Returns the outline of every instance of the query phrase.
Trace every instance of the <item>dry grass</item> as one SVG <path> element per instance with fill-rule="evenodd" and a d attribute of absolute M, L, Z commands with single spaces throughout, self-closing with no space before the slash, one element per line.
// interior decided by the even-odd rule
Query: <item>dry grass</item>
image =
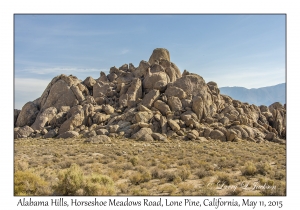
<path fill-rule="evenodd" d="M 76 139 L 19 139 L 15 140 L 15 159 L 14 163 L 15 173 L 15 195 L 54 195 L 58 194 L 79 195 L 235 195 L 286 195 L 286 146 L 270 142 L 259 144 L 247 141 L 231 142 L 223 142 L 211 140 L 207 142 L 170 140 L 169 142 L 144 142 L 126 139 L 114 139 L 108 144 L 85 144 L 82 138 Z M 73 182 L 67 183 L 63 181 L 68 176 L 73 178 Z M 266 185 L 276 187 L 266 189 Z M 231 190 L 232 186 L 237 186 L 236 190 Z M 106 180 L 108 184 L 104 184 L 103 180 Z"/>

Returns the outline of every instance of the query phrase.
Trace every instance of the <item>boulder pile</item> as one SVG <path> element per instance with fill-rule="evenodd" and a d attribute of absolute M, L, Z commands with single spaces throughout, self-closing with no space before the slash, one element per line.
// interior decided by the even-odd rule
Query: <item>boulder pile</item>
<path fill-rule="evenodd" d="M 83 82 L 73 75 L 67 76 L 62 74 L 52 79 L 39 99 L 26 103 L 21 110 L 14 110 L 14 138 L 24 138 L 28 137 L 37 138 L 64 138 L 75 137 L 80 135 L 84 137 L 86 142 L 105 142 L 110 141 L 110 137 L 122 137 L 145 141 L 191 140 L 202 140 L 217 139 L 223 141 L 237 141 L 241 139 L 257 142 L 270 141 L 284 143 L 286 136 L 286 106 L 279 103 L 275 103 L 269 106 L 257 106 L 235 100 L 228 96 L 220 94 L 219 88 L 215 82 L 206 83 L 202 77 L 184 70 L 182 74 L 179 69 L 170 59 L 169 51 L 162 48 L 157 48 L 153 52 L 148 61 L 142 60 L 137 68 L 132 64 L 125 64 L 120 67 L 111 67 L 108 76 L 102 71 L 98 80 L 88 76 Z"/>

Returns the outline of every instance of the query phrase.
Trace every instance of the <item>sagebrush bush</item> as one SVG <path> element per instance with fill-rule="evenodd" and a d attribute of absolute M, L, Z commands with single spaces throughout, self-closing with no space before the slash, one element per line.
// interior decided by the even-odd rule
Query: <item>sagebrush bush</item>
<path fill-rule="evenodd" d="M 142 170 L 141 172 L 139 171 L 135 172 L 129 176 L 129 179 L 131 183 L 137 185 L 141 183 L 146 182 L 150 180 L 151 180 L 152 177 L 150 172 L 147 170 Z"/>
<path fill-rule="evenodd" d="M 129 161 L 129 163 L 130 161 L 133 166 L 137 166 L 139 164 L 140 160 L 137 156 L 134 156 L 130 158 Z"/>
<path fill-rule="evenodd" d="M 64 170 L 59 173 L 58 177 L 59 181 L 57 185 L 54 187 L 55 191 L 58 195 L 75 195 L 77 191 L 77 190 L 82 189 L 84 184 L 84 180 L 83 173 L 81 169 L 78 165 L 73 163 L 70 167 L 69 169 Z"/>
<path fill-rule="evenodd" d="M 217 191 L 213 188 L 205 186 L 205 187 L 200 188 L 199 193 L 199 195 L 204 196 L 214 196 L 218 195 Z"/>
<path fill-rule="evenodd" d="M 129 176 L 129 179 L 131 183 L 137 185 L 141 183 L 142 181 L 142 174 L 139 172 L 135 172 Z"/>
<path fill-rule="evenodd" d="M 177 172 L 179 177 L 180 177 L 182 181 L 184 181 L 189 177 L 191 173 L 189 167 L 185 166 L 182 166 L 178 167 L 178 172 Z"/>
<path fill-rule="evenodd" d="M 195 175 L 200 179 L 204 178 L 205 177 L 213 175 L 212 174 L 212 172 L 211 171 L 207 171 L 204 167 L 200 167 L 200 168 L 196 170 Z"/>
<path fill-rule="evenodd" d="M 84 192 L 84 194 L 90 196 L 109 195 L 115 195 L 115 188 L 113 180 L 109 177 L 105 175 L 93 174 L 94 175 L 87 176 L 85 179 L 83 188 Z"/>
<path fill-rule="evenodd" d="M 188 194 L 194 191 L 194 186 L 192 184 L 188 183 L 180 183 L 178 186 L 179 191 L 185 195 L 186 194 Z"/>
<path fill-rule="evenodd" d="M 182 179 L 178 176 L 177 176 L 173 179 L 173 183 L 176 184 L 183 182 L 182 181 Z"/>
<path fill-rule="evenodd" d="M 259 163 L 256 165 L 257 171 L 257 173 L 262 175 L 266 175 L 266 174 L 270 173 L 271 169 L 271 166 L 267 163 Z"/>
<path fill-rule="evenodd" d="M 242 174 L 248 176 L 252 176 L 256 174 L 257 173 L 257 169 L 253 162 L 248 161 L 247 163 L 246 161 L 244 168 L 242 170 Z"/>
<path fill-rule="evenodd" d="M 173 194 L 176 190 L 176 186 L 172 184 L 165 184 L 161 186 L 160 185 L 159 189 L 161 192 L 166 193 Z"/>
<path fill-rule="evenodd" d="M 134 187 L 136 188 L 133 188 L 130 192 L 131 195 L 136 196 L 149 196 L 150 194 L 150 192 L 145 188 L 142 189 L 138 187 Z"/>
<path fill-rule="evenodd" d="M 45 181 L 39 176 L 29 171 L 16 171 L 14 175 L 14 195 L 18 196 L 18 195 L 22 196 L 43 195 L 48 195 L 50 192 L 48 188 L 48 183 Z"/>
<path fill-rule="evenodd" d="M 151 170 L 151 174 L 154 179 L 161 179 L 164 175 L 164 174 L 163 170 L 157 167 L 156 167 Z"/>
<path fill-rule="evenodd" d="M 128 183 L 121 183 L 117 185 L 117 187 L 121 192 L 122 193 L 128 193 L 128 187 L 129 189 Z"/>
<path fill-rule="evenodd" d="M 226 185 L 231 185 L 233 182 L 232 178 L 226 173 L 221 172 L 219 173 L 218 174 L 218 180 L 217 178 L 216 182 L 219 182 Z"/>
<path fill-rule="evenodd" d="M 174 180 L 178 177 L 179 177 L 177 173 L 178 172 L 172 171 L 168 171 L 164 172 L 164 179 L 165 177 L 168 182 L 172 182 Z"/>

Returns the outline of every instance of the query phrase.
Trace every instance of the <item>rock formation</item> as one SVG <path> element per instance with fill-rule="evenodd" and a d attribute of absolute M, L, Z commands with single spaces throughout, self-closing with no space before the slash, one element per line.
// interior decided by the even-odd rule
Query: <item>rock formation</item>
<path fill-rule="evenodd" d="M 40 98 L 25 104 L 22 110 L 14 110 L 15 138 L 38 137 L 50 138 L 54 137 L 61 138 L 75 137 L 80 135 L 89 139 L 84 142 L 108 142 L 110 137 L 121 137 L 147 141 L 166 141 L 170 139 L 192 140 L 209 139 L 217 139 L 221 141 L 237 141 L 241 139 L 257 142 L 270 141 L 285 143 L 286 133 L 286 106 L 279 103 L 274 103 L 268 107 L 252 105 L 235 100 L 228 96 L 220 94 L 220 90 L 215 82 L 206 83 L 202 77 L 185 70 L 182 74 L 176 65 L 171 62 L 169 50 L 158 48 L 153 51 L 148 62 L 142 60 L 137 68 L 130 64 L 125 64 L 120 67 L 111 67 L 108 76 L 102 71 L 98 80 L 88 76 L 83 82 L 74 76 L 60 75 L 52 79 Z"/>

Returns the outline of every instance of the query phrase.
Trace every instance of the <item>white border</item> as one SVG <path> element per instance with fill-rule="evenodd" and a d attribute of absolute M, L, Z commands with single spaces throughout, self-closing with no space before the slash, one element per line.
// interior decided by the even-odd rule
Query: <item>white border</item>
<path fill-rule="evenodd" d="M 11 209 L 15 207 L 19 198 L 13 196 L 13 134 L 13 47 L 13 14 L 18 13 L 152 13 L 223 13 L 287 13 L 287 57 L 287 115 L 288 119 L 287 148 L 288 167 L 287 193 L 287 197 L 248 197 L 252 200 L 283 200 L 284 205 L 282 209 L 297 209 L 298 205 L 298 192 L 299 182 L 297 178 L 300 172 L 297 164 L 298 160 L 298 145 L 299 140 L 296 135 L 296 131 L 298 128 L 298 111 L 299 97 L 298 90 L 299 54 L 299 9 L 298 4 L 289 2 L 279 1 L 256 1 L 242 1 L 238 0 L 232 1 L 189 1 L 189 0 L 177 2 L 173 1 L 161 1 L 157 0 L 147 1 L 113 1 L 95 1 L 63 1 L 59 0 L 45 1 L 30 0 L 24 1 L 16 0 L 18 1 L 3 1 L 0 3 L 1 45 L 1 81 L 0 85 L 2 99 L 1 102 L 2 116 L 0 124 L 2 134 L 0 151 L 1 169 L 1 192 L 0 207 L 9 207 L 1 209 Z M 185 199 L 181 197 L 175 197 L 174 200 Z M 233 209 L 231 207 L 218 209 Z M 230 197 L 222 198 L 230 200 Z M 267 209 L 265 208 L 254 208 L 257 209 Z M 143 199 L 137 198 L 133 197 L 133 199 Z"/>

